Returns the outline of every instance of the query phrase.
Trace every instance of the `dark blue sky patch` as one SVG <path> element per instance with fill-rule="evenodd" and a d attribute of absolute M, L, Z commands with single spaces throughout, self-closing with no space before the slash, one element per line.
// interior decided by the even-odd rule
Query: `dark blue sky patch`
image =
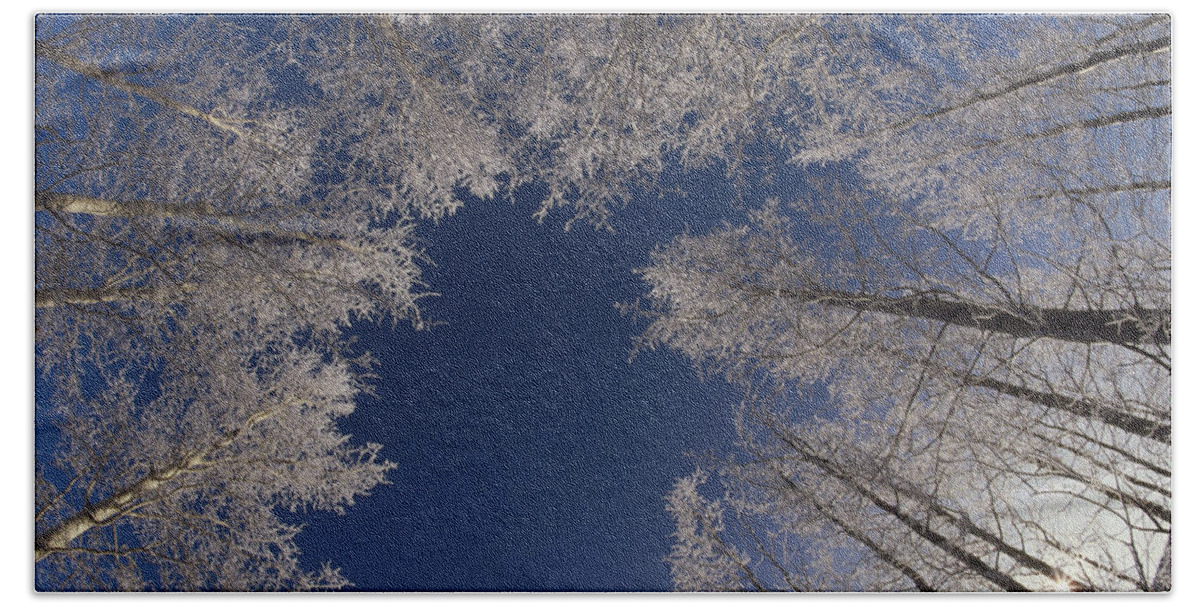
<path fill-rule="evenodd" d="M 716 197 L 727 194 L 717 174 L 691 174 L 681 186 L 694 195 L 637 201 L 635 210 L 615 214 L 615 232 L 561 228 L 564 215 L 539 225 L 528 216 L 539 199 L 535 187 L 518 194 L 516 202 L 471 200 L 454 216 L 424 230 L 435 265 L 424 277 L 439 297 L 423 300 L 425 317 L 445 323 L 418 333 L 405 326 L 358 325 L 351 332 L 358 348 L 372 352 L 379 362 L 374 397 L 366 397 L 341 427 L 356 440 L 383 443 L 385 457 L 398 464 L 390 486 L 380 488 L 341 517 L 310 513 L 299 545 L 312 562 L 333 561 L 362 590 L 600 590 L 669 589 L 671 580 L 663 558 L 669 550 L 672 525 L 662 500 L 675 479 L 694 470 L 697 451 L 720 455 L 732 449 L 734 437 L 728 418 L 741 393 L 718 379 L 700 381 L 690 364 L 677 353 L 661 350 L 628 359 L 638 327 L 613 304 L 635 300 L 645 289 L 632 270 L 647 264 L 650 249 L 685 229 L 704 231 L 745 216 Z"/>

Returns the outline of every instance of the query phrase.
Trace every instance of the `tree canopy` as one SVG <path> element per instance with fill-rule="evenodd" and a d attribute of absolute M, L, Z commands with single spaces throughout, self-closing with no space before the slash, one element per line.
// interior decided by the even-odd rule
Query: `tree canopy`
<path fill-rule="evenodd" d="M 1170 588 L 1171 526 L 1171 22 L 1166 15 L 795 15 L 528 15 L 38 16 L 35 33 L 35 353 L 39 374 L 35 557 L 38 589 L 316 589 L 346 585 L 334 567 L 305 572 L 279 510 L 342 509 L 387 479 L 378 445 L 356 446 L 336 428 L 367 384 L 372 361 L 348 357 L 343 331 L 359 319 L 423 326 L 422 237 L 466 201 L 509 198 L 522 186 L 544 193 L 530 215 L 619 230 L 619 211 L 642 194 L 668 194 L 658 178 L 669 168 L 718 170 L 745 197 L 751 182 L 799 171 L 805 186 L 785 200 L 735 201 L 752 209 L 746 224 L 674 237 L 641 270 L 648 298 L 629 308 L 644 321 L 637 348 L 670 347 L 746 389 L 733 413 L 744 453 L 680 479 L 667 504 L 679 527 L 670 563 L 680 589 L 1159 590 Z M 701 488 L 719 477 L 721 497 Z"/>
<path fill-rule="evenodd" d="M 681 481 L 671 501 L 681 527 L 679 552 L 672 560 L 680 586 L 953 590 L 1164 589 L 1170 586 L 1170 119 L 1169 22 L 1162 16 L 971 19 L 963 33 L 933 48 L 942 58 L 932 63 L 910 49 L 898 57 L 877 45 L 869 51 L 904 83 L 927 82 L 927 94 L 909 96 L 869 78 L 828 94 L 829 118 L 796 126 L 809 140 L 793 162 L 847 164 L 839 184 L 819 183 L 797 201 L 767 203 L 746 225 L 677 239 L 656 253 L 644 272 L 652 303 L 644 344 L 670 346 L 748 386 L 738 418 L 750 461 L 724 466 L 725 505 L 744 527 L 737 543 L 724 537 L 694 479 Z M 824 394 L 837 413 L 829 418 L 803 409 L 803 395 Z M 921 32 L 952 21 L 919 17 L 897 25 Z M 835 236 L 828 246 L 797 237 L 823 233 Z M 711 554 L 695 565 L 689 556 L 699 550 Z"/>
<path fill-rule="evenodd" d="M 342 360 L 340 331 L 354 318 L 418 318 L 420 251 L 412 237 L 411 211 L 380 204 L 363 182 L 322 186 L 316 173 L 324 111 L 281 99 L 279 74 L 260 56 L 262 41 L 234 20 L 202 17 L 77 18 L 41 17 L 37 23 L 35 352 L 45 395 L 39 395 L 38 414 L 49 453 L 39 453 L 35 553 L 39 589 L 299 589 L 344 586 L 336 570 L 302 572 L 292 539 L 299 529 L 283 523 L 275 509 L 341 509 L 379 483 L 392 465 L 377 458 L 378 446 L 352 446 L 335 423 L 353 410 L 365 362 Z"/>

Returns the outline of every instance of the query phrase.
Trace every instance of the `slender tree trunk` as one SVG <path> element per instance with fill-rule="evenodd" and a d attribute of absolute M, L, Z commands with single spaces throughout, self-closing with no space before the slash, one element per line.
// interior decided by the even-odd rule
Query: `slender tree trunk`
<path fill-rule="evenodd" d="M 130 485 L 115 491 L 109 496 L 99 502 L 89 505 L 35 537 L 35 561 L 39 561 L 57 550 L 65 549 L 76 538 L 97 526 L 107 525 L 147 498 L 164 485 L 177 477 L 194 471 L 208 464 L 207 460 L 211 455 L 233 443 L 240 434 L 274 414 L 279 408 L 258 411 L 250 416 L 240 428 L 227 432 L 216 441 L 209 445 L 191 452 L 165 469 L 154 471 Z"/>
<path fill-rule="evenodd" d="M 1163 592 L 1170 591 L 1172 587 L 1172 550 L 1171 537 L 1169 536 L 1162 556 L 1157 567 L 1150 590 L 1154 592 Z"/>
<path fill-rule="evenodd" d="M 915 570 L 903 562 L 900 558 L 877 543 L 866 534 L 856 529 L 850 524 L 838 517 L 836 513 L 823 507 L 801 490 L 799 486 L 780 471 L 780 477 L 789 487 L 792 491 L 805 497 L 823 516 L 827 518 L 851 538 L 858 542 L 871 551 L 882 561 L 900 572 L 911 581 L 918 591 L 925 592 L 933 592 L 938 590 L 931 585 Z"/>
<path fill-rule="evenodd" d="M 1046 466 L 1058 474 L 1095 490 L 1118 504 L 1131 506 L 1137 508 L 1153 518 L 1170 524 L 1172 515 L 1170 509 L 1151 501 L 1133 496 L 1125 492 L 1102 485 L 1096 480 L 1088 478 L 1060 463 L 1039 459 L 1038 464 Z"/>
<path fill-rule="evenodd" d="M 1149 41 L 1139 42 L 1111 49 L 1095 52 L 1080 61 L 1068 63 L 1020 79 L 998 89 L 974 95 L 958 103 L 918 115 L 898 123 L 892 124 L 869 135 L 878 135 L 906 128 L 916 123 L 929 120 L 1019 91 L 1029 87 L 1044 84 L 1065 76 L 1082 73 L 1110 62 L 1131 56 L 1159 52 L 1170 48 L 1171 42 L 1170 36 L 1164 36 Z"/>
<path fill-rule="evenodd" d="M 1023 197 L 1017 200 L 1042 200 L 1061 195 L 1074 196 L 1090 196 L 1104 194 L 1114 194 L 1146 190 L 1169 190 L 1173 187 L 1171 180 L 1157 180 L 1153 181 L 1136 181 L 1125 184 L 1116 184 L 1092 187 L 1063 189 L 1058 191 L 1048 191 Z"/>
<path fill-rule="evenodd" d="M 123 201 L 64 193 L 40 193 L 35 198 L 35 209 L 58 213 L 131 218 L 153 218 L 194 221 L 197 225 L 219 232 L 232 239 L 272 241 L 277 244 L 301 242 L 315 245 L 328 246 L 354 252 L 361 252 L 360 248 L 353 246 L 341 237 L 319 235 L 291 230 L 282 230 L 274 226 L 265 226 L 261 223 L 248 221 L 240 217 L 214 212 L 210 203 L 180 204 L 145 200 L 133 201 Z"/>
<path fill-rule="evenodd" d="M 1124 472 L 1115 471 L 1112 464 L 1099 461 L 1094 455 L 1087 453 L 1077 447 L 1065 444 L 1059 440 L 1053 439 L 1037 433 L 1033 433 L 1034 436 L 1059 449 L 1064 450 L 1089 463 L 1099 469 L 1110 473 L 1127 483 L 1155 493 L 1167 500 L 1171 500 L 1171 490 L 1158 484 L 1149 482 L 1139 479 Z"/>
<path fill-rule="evenodd" d="M 1028 591 L 1028 589 L 1007 575 L 988 565 L 977 556 L 969 553 L 934 530 L 921 520 L 901 510 L 898 505 L 888 502 L 852 475 L 844 472 L 832 462 L 778 429 L 772 428 L 773 432 L 792 448 L 794 452 L 829 475 L 850 487 L 921 536 L 957 559 L 972 570 L 1006 590 L 1017 591 Z M 931 514 L 947 519 L 955 527 L 988 543 L 1001 553 L 1011 558 L 1017 563 L 1055 580 L 1062 580 L 1081 590 L 1092 590 L 1088 586 L 1070 579 L 1060 570 L 1016 547 L 1011 546 L 994 534 L 977 526 L 967 517 L 949 511 L 935 498 L 919 490 L 899 484 L 892 484 L 891 488 L 916 500 L 927 508 Z"/>
<path fill-rule="evenodd" d="M 821 512 L 848 535 L 870 550 L 883 561 L 900 572 L 911 581 L 919 592 L 937 592 L 936 588 L 931 585 L 915 570 L 903 562 L 897 555 L 885 549 L 865 534 L 855 529 L 849 524 L 839 518 L 833 513 L 818 507 Z"/>
<path fill-rule="evenodd" d="M 901 487 L 897 485 L 896 490 L 923 504 L 932 514 L 945 518 L 962 531 L 977 537 L 993 546 L 1001 553 L 1013 559 L 1016 563 L 1035 571 L 1051 579 L 1068 582 L 1073 589 L 1085 591 L 1093 590 L 1087 585 L 1070 579 L 1059 569 L 1017 547 L 1012 546 L 993 533 L 976 525 L 967 515 L 952 512 L 934 497 L 913 487 Z"/>
<path fill-rule="evenodd" d="M 1031 590 L 1003 572 L 989 565 L 977 556 L 970 553 L 943 535 L 932 529 L 925 521 L 902 510 L 898 504 L 888 501 L 856 481 L 826 468 L 826 472 L 834 476 L 851 487 L 877 507 L 897 520 L 939 549 L 945 552 L 968 568 L 1005 591 L 1026 592 Z"/>
<path fill-rule="evenodd" d="M 1137 344 L 1141 343 L 1170 344 L 1170 310 L 1134 309 L 1089 310 L 1051 309 L 1027 306 L 1015 311 L 1005 308 L 983 305 L 966 301 L 948 301 L 921 295 L 905 296 L 890 296 L 817 289 L 771 289 L 752 286 L 750 290 L 757 295 L 784 295 L 805 302 L 818 303 L 865 312 L 885 313 L 897 316 L 922 318 L 1022 338 L 1042 337 L 1081 343 Z"/>
<path fill-rule="evenodd" d="M 1011 141 L 1030 141 L 1049 138 L 1075 130 L 1082 130 L 1095 129 L 1142 120 L 1148 120 L 1167 117 L 1172 115 L 1172 106 L 1155 106 L 1095 117 L 1090 119 L 1056 125 L 1045 130 L 1029 133 L 1024 133 L 1009 139 L 1002 139 L 995 141 L 989 141 L 972 147 L 969 149 L 981 149 L 991 147 Z"/>
<path fill-rule="evenodd" d="M 35 55 L 39 58 L 43 58 L 71 71 L 103 83 L 108 86 L 148 99 L 177 112 L 204 122 L 223 132 L 246 138 L 268 147 L 276 152 L 281 152 L 277 147 L 254 136 L 238 125 L 243 121 L 224 118 L 203 111 L 195 107 L 169 98 L 153 88 L 140 85 L 127 81 L 117 73 L 104 70 L 96 66 L 70 56 L 46 42 L 35 41 Z"/>
<path fill-rule="evenodd" d="M 150 299 L 160 292 L 160 288 L 154 287 L 134 287 L 130 288 L 98 287 L 96 288 L 40 288 L 35 291 L 35 308 L 50 308 L 67 305 L 90 305 L 121 301 L 130 301 Z M 185 293 L 192 290 L 185 283 L 180 289 Z"/>
<path fill-rule="evenodd" d="M 1171 478 L 1171 471 L 1139 456 L 1122 447 L 1101 440 L 1093 436 L 1087 435 L 1073 428 L 1060 427 L 1047 425 L 1048 428 L 1082 439 L 1103 449 L 1114 452 L 1132 463 L 1139 465 L 1156 474 L 1165 478 Z M 1048 436 L 1034 433 L 1035 435 L 1048 443 L 1057 444 L 1056 440 L 1051 440 Z"/>
<path fill-rule="evenodd" d="M 901 509 L 899 505 L 886 500 L 871 489 L 865 486 L 852 476 L 842 471 L 830 461 L 785 436 L 781 436 L 793 449 L 797 455 L 868 500 L 874 505 L 901 523 L 906 527 L 977 574 L 1006 591 L 1031 591 L 1028 588 L 1005 573 L 989 565 L 977 556 L 970 553 L 932 528 L 924 521 Z"/>
<path fill-rule="evenodd" d="M 1082 398 L 1074 398 L 1028 388 L 973 374 L 962 375 L 964 385 L 989 389 L 1009 396 L 1028 401 L 1050 408 L 1058 409 L 1087 418 L 1098 420 L 1138 436 L 1149 438 L 1167 445 L 1171 444 L 1171 425 L 1127 414 L 1115 408 Z"/>
<path fill-rule="evenodd" d="M 35 198 L 35 209 L 63 213 L 115 217 L 151 217 L 166 218 L 195 217 L 211 214 L 211 208 L 206 204 L 189 205 L 167 204 L 151 201 L 117 201 L 109 199 L 62 193 L 38 193 Z"/>

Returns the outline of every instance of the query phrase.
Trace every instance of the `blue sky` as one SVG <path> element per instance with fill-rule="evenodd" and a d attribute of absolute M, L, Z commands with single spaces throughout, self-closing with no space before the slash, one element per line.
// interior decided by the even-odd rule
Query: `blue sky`
<path fill-rule="evenodd" d="M 391 474 L 392 486 L 380 487 L 341 516 L 310 514 L 298 544 L 313 564 L 332 560 L 361 590 L 669 590 L 670 573 L 663 559 L 670 548 L 672 525 L 663 501 L 675 478 L 689 474 L 706 455 L 721 458 L 735 446 L 729 412 L 741 393 L 718 378 L 700 379 L 688 361 L 668 350 L 644 352 L 628 360 L 638 327 L 613 304 L 634 301 L 645 289 L 633 270 L 648 263 L 650 249 L 686 229 L 701 232 L 745 217 L 719 173 L 694 172 L 663 177 L 689 192 L 687 197 L 644 197 L 615 214 L 612 233 L 580 224 L 564 232 L 565 211 L 539 225 L 529 217 L 541 195 L 535 186 L 518 193 L 514 200 L 469 200 L 457 214 L 421 231 L 435 265 L 424 278 L 440 296 L 424 300 L 424 315 L 443 324 L 421 333 L 402 326 L 357 325 L 350 333 L 379 360 L 376 396 L 362 399 L 356 412 L 341 424 L 356 440 L 383 443 L 385 457 L 399 465 Z M 797 187 L 785 179 L 774 188 Z"/>

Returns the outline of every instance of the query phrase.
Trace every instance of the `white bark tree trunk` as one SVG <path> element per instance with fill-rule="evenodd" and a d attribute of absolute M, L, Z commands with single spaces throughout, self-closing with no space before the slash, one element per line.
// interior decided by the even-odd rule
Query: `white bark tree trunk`
<path fill-rule="evenodd" d="M 41 560 L 55 551 L 66 549 L 73 540 L 95 527 L 108 524 L 152 497 L 154 492 L 177 477 L 199 470 L 211 464 L 207 459 L 218 451 L 232 444 L 242 433 L 271 416 L 285 405 L 258 411 L 247 418 L 241 427 L 225 433 L 217 441 L 189 453 L 165 469 L 153 472 L 125 487 L 117 490 L 107 498 L 86 507 L 35 537 L 35 561 Z"/>

